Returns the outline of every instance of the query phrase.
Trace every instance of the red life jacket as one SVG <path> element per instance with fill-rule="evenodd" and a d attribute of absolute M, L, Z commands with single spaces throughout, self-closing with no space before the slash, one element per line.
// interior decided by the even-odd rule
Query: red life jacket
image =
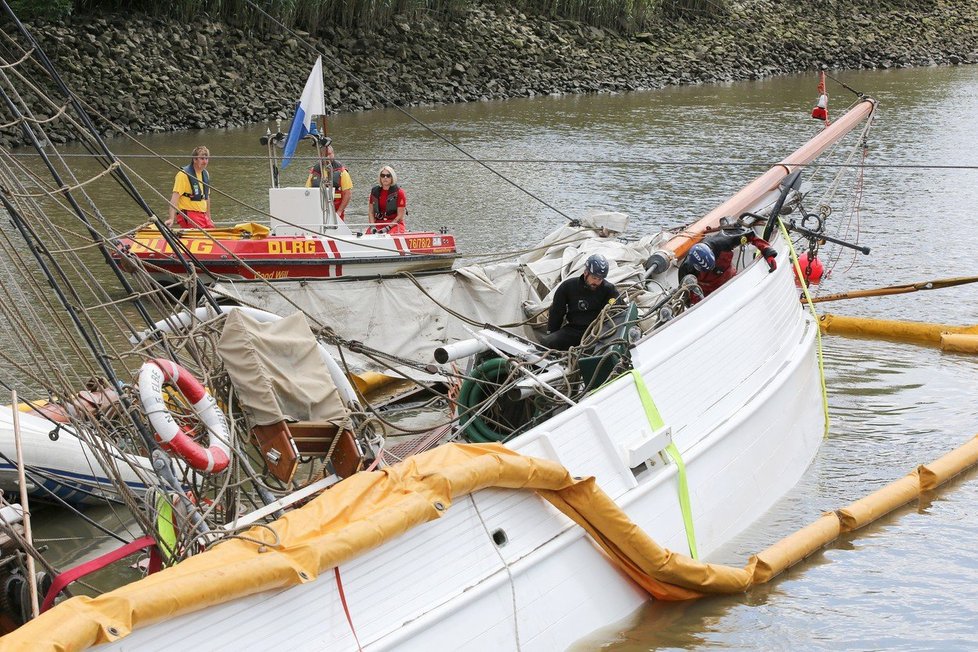
<path fill-rule="evenodd" d="M 342 163 L 334 159 L 330 161 L 332 169 L 333 200 L 335 210 L 338 212 L 341 205 L 344 191 L 341 186 L 341 175 L 346 169 Z M 312 178 L 311 187 L 315 188 L 319 188 L 321 184 L 322 172 L 323 163 L 318 163 L 308 170 Z M 344 217 L 341 213 L 340 218 Z"/>
<path fill-rule="evenodd" d="M 733 252 L 728 250 L 717 254 L 714 269 L 706 272 L 699 272 L 697 275 L 697 281 L 706 297 L 721 286 L 732 277 L 736 275 L 737 271 L 733 263 Z"/>
<path fill-rule="evenodd" d="M 381 186 L 374 186 L 371 191 L 371 196 L 373 200 L 370 205 L 373 219 L 376 221 L 393 221 L 397 216 L 399 189 L 396 184 L 392 184 L 388 190 L 386 201 L 386 206 L 380 207 L 380 194 L 382 190 Z"/>

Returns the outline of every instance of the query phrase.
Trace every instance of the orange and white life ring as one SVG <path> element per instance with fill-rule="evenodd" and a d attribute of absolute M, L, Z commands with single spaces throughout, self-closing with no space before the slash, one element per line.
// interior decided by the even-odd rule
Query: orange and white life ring
<path fill-rule="evenodd" d="M 214 473 L 222 471 L 230 464 L 230 453 L 228 445 L 230 434 L 226 419 L 215 400 L 198 380 L 183 367 L 169 360 L 155 359 L 142 364 L 138 378 L 138 388 L 140 401 L 158 440 L 164 447 L 175 452 L 195 469 L 205 473 Z M 187 429 L 178 425 L 164 402 L 162 391 L 165 382 L 176 387 L 191 404 L 208 431 L 209 447 L 205 448 L 194 441 Z"/>

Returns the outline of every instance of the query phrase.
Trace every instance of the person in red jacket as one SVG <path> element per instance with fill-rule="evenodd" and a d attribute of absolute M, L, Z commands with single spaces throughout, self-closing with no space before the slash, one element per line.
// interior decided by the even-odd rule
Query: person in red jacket
<path fill-rule="evenodd" d="M 398 186 L 396 173 L 391 166 L 383 166 L 380 171 L 378 177 L 379 185 L 373 187 L 370 194 L 368 206 L 369 212 L 369 219 L 371 226 L 368 232 L 379 233 L 402 233 L 406 231 L 404 220 L 406 213 L 406 195 L 403 189 Z"/>
<path fill-rule="evenodd" d="M 777 266 L 775 258 L 777 253 L 769 243 L 754 235 L 753 231 L 746 229 L 734 232 L 721 232 L 705 237 L 702 242 L 695 244 L 689 251 L 686 258 L 679 268 L 679 277 L 680 281 L 688 275 L 694 275 L 705 297 L 713 292 L 737 273 L 736 267 L 733 263 L 733 249 L 749 243 L 758 249 L 768 263 L 769 271 L 773 272 Z M 690 303 L 699 302 L 699 297 L 693 296 Z"/>

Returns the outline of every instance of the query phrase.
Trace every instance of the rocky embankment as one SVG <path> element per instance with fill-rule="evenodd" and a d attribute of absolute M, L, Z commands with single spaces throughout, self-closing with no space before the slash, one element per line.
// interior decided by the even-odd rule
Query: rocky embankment
<path fill-rule="evenodd" d="M 446 22 L 398 17 L 380 30 L 336 30 L 308 42 L 325 54 L 327 107 L 334 112 L 363 110 L 391 104 L 447 103 L 551 94 L 630 91 L 680 84 L 741 80 L 821 68 L 842 69 L 965 64 L 978 62 L 978 4 L 973 0 L 910 3 L 899 0 L 821 0 L 803 3 L 747 0 L 730 16 L 707 20 L 677 21 L 642 34 L 624 35 L 570 21 L 545 19 L 498 7 L 480 6 Z M 69 22 L 32 25 L 39 41 L 75 92 L 122 129 L 135 133 L 243 125 L 280 117 L 288 120 L 315 56 L 303 43 L 307 35 L 249 32 L 207 19 L 192 26 L 148 17 L 119 15 L 104 18 L 76 17 Z M 19 143 L 18 133 L 0 132 L 0 142 L 8 146 Z M 71 138 L 67 131 L 54 132 L 55 142 Z"/>

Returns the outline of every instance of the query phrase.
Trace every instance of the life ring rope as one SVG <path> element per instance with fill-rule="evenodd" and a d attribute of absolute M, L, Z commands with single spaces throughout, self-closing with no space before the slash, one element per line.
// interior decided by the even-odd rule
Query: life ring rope
<path fill-rule="evenodd" d="M 230 432 L 227 420 L 214 399 L 199 380 L 183 367 L 170 360 L 154 359 L 143 364 L 138 375 L 138 387 L 140 402 L 158 441 L 167 449 L 176 453 L 195 469 L 205 473 L 218 473 L 227 468 L 230 462 Z M 163 384 L 169 384 L 177 388 L 187 400 L 204 425 L 208 433 L 208 447 L 205 448 L 196 442 L 187 428 L 178 425 L 163 399 Z"/>

